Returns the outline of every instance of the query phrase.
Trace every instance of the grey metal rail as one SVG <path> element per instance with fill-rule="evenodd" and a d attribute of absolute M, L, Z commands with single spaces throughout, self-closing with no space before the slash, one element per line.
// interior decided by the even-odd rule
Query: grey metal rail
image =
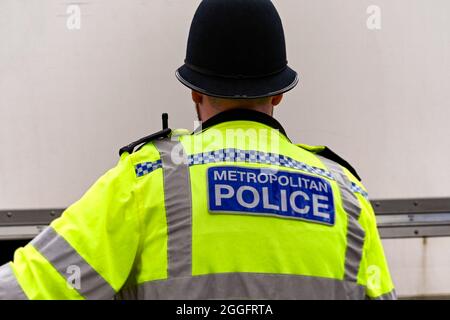
<path fill-rule="evenodd" d="M 437 237 L 443 237 L 450 236 L 450 198 L 437 198 L 433 199 L 406 199 L 378 200 L 372 201 L 373 206 L 377 216 L 378 227 L 381 237 L 386 239 L 393 238 Z"/>
<path fill-rule="evenodd" d="M 443 237 L 450 236 L 450 198 L 438 198 L 434 199 L 405 199 L 377 200 L 371 201 L 377 216 L 378 226 L 381 237 L 385 239 L 396 238 L 437 237 Z M 0 210 L 0 240 L 25 239 L 30 239 L 39 233 L 42 228 L 61 215 L 64 209 L 56 209 L 20 210 Z"/>
<path fill-rule="evenodd" d="M 0 210 L 0 240 L 24 240 L 33 238 L 55 219 L 61 215 L 64 209 L 35 209 L 31 210 Z"/>

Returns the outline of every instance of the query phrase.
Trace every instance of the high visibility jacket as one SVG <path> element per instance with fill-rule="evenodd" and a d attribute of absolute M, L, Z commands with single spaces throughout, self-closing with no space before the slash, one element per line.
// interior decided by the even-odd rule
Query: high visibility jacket
<path fill-rule="evenodd" d="M 45 230 L 28 244 L 15 252 L 14 261 L 0 268 L 0 298 L 13 299 L 270 299 L 394 299 L 395 293 L 376 226 L 375 216 L 364 187 L 337 156 L 334 162 L 324 148 L 292 144 L 277 121 L 260 113 L 240 110 L 221 114 L 206 122 L 202 128 L 191 134 L 182 134 L 176 131 L 169 137 L 149 141 L 138 150 L 123 153 L 117 166 L 100 178 L 80 200 L 71 206 Z"/>

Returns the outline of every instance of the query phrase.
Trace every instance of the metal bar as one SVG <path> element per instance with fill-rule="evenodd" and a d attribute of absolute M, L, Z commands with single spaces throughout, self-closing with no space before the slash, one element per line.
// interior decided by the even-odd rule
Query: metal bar
<path fill-rule="evenodd" d="M 30 240 L 37 236 L 41 231 L 45 229 L 46 225 L 38 225 L 34 226 L 0 226 L 0 241 L 9 240 Z"/>
<path fill-rule="evenodd" d="M 379 232 L 382 239 L 397 239 L 406 238 L 437 237 L 446 237 L 450 236 L 450 224 L 445 226 L 431 226 L 409 227 L 379 227 Z"/>
<path fill-rule="evenodd" d="M 381 237 L 385 239 L 400 238 L 429 237 L 445 237 L 450 236 L 450 198 L 431 198 L 427 199 L 399 199 L 377 200 L 371 201 L 377 216 L 378 226 Z M 22 239 L 26 237 L 32 238 L 32 233 L 22 232 L 26 229 L 2 229 L 1 227 L 11 227 L 28 226 L 32 227 L 36 230 L 41 226 L 47 225 L 60 216 L 65 209 L 57 208 L 55 209 L 19 210 L 0 210 L 0 240 L 14 238 L 14 231 L 16 234 L 16 239 Z"/>
<path fill-rule="evenodd" d="M 34 210 L 0 210 L 0 226 L 14 226 L 37 225 L 48 225 L 52 221 L 60 216 L 65 209 L 36 209 Z"/>
<path fill-rule="evenodd" d="M 378 226 L 381 237 L 385 239 L 402 238 L 433 237 L 445 237 L 450 236 L 450 198 L 430 198 L 426 199 L 401 199 L 377 200 L 371 201 L 377 216 Z"/>
<path fill-rule="evenodd" d="M 407 214 L 416 213 L 427 213 L 450 212 L 450 198 L 428 198 L 426 199 L 399 199 L 377 200 L 373 200 L 372 204 L 377 215 L 390 214 L 394 213 L 397 214 L 403 213 Z"/>

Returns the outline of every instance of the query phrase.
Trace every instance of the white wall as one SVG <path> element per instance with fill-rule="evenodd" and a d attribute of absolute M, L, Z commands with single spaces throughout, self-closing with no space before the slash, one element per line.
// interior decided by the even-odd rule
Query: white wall
<path fill-rule="evenodd" d="M 68 1 L 0 0 L 0 145 L 2 149 L 0 160 L 0 208 L 46 207 L 65 206 L 76 200 L 94 180 L 117 161 L 117 150 L 124 144 L 159 129 L 161 112 L 170 112 L 172 126 L 192 128 L 194 114 L 188 91 L 174 78 L 174 71 L 183 61 L 189 24 L 199 0 L 81 0 L 81 30 L 71 31 L 66 28 Z M 447 168 L 450 158 L 449 101 L 450 97 L 450 20 L 447 16 L 450 9 L 450 2 L 445 0 L 368 0 L 277 0 L 276 4 L 284 20 L 287 37 L 290 63 L 301 75 L 301 85 L 287 96 L 277 115 L 295 141 L 313 144 L 327 144 L 348 159 L 357 168 L 374 198 L 423 197 L 450 196 L 450 172 Z M 374 32 L 366 27 L 367 7 L 372 4 L 379 5 L 382 11 L 382 29 Z"/>
<path fill-rule="evenodd" d="M 169 111 L 171 126 L 192 128 L 195 117 L 189 93 L 174 77 L 174 71 L 183 62 L 189 24 L 199 0 L 81 0 L 81 30 L 69 31 L 66 26 L 68 4 L 77 1 L 23 0 L 0 0 L 0 209 L 63 207 L 77 200 L 91 183 L 118 160 L 118 149 L 131 141 L 160 129 L 160 113 Z M 276 114 L 294 141 L 312 144 L 326 144 L 346 158 L 358 169 L 373 198 L 433 197 L 450 196 L 450 129 L 449 125 L 450 77 L 450 1 L 444 0 L 276 0 L 285 25 L 290 63 L 301 74 L 301 85 L 286 96 L 285 102 Z M 386 250 L 399 292 L 404 295 L 450 292 L 449 263 L 442 250 L 449 247 L 448 239 L 431 239 L 426 246 L 417 240 L 385 240 Z M 378 5 L 382 11 L 382 30 L 369 30 L 366 25 L 368 5 Z"/>
<path fill-rule="evenodd" d="M 445 238 L 437 238 L 397 239 L 383 240 L 383 244 L 393 280 L 398 294 L 402 297 L 432 296 L 437 297 L 441 296 L 450 297 L 450 255 L 448 254 L 450 249 L 450 237 Z"/>

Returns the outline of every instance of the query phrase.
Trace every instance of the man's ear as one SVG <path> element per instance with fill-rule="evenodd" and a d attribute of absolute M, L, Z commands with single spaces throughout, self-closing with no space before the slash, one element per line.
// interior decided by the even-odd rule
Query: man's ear
<path fill-rule="evenodd" d="M 283 94 L 279 94 L 281 95 L 274 96 L 272 97 L 271 104 L 274 106 L 276 106 L 280 104 L 283 98 Z"/>
<path fill-rule="evenodd" d="M 198 104 L 202 103 L 203 99 L 203 95 L 202 94 L 197 92 L 193 90 L 192 89 L 192 94 L 191 92 L 193 102 L 196 104 Z"/>

